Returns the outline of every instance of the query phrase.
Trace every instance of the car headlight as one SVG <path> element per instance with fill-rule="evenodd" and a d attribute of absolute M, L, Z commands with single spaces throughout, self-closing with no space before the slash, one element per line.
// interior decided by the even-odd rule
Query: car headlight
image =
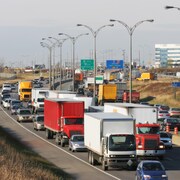
<path fill-rule="evenodd" d="M 79 144 L 73 144 L 78 147 L 79 147 Z"/>
<path fill-rule="evenodd" d="M 151 176 L 149 175 L 143 175 L 144 179 L 147 180 L 151 179 Z"/>

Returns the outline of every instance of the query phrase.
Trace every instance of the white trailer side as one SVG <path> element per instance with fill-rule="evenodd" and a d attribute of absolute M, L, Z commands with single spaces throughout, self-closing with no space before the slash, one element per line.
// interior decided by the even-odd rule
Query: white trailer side
<path fill-rule="evenodd" d="M 136 119 L 136 124 L 139 123 L 146 123 L 144 122 L 153 123 L 157 123 L 158 112 L 157 107 L 156 107 L 145 105 L 130 103 L 105 103 L 104 106 L 104 112 L 116 112 L 121 114 L 130 116 Z"/>

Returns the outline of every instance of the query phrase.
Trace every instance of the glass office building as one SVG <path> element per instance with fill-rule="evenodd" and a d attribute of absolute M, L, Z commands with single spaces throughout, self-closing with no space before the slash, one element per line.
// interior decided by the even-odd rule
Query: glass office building
<path fill-rule="evenodd" d="M 155 44 L 155 62 L 159 64 L 159 67 L 171 67 L 175 68 L 176 67 L 180 67 L 180 44 Z"/>

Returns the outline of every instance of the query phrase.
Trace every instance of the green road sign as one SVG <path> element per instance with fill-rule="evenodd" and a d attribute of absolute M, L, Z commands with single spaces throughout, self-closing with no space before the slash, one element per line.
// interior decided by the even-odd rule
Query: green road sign
<path fill-rule="evenodd" d="M 94 70 L 94 60 L 92 59 L 81 59 L 81 70 Z"/>

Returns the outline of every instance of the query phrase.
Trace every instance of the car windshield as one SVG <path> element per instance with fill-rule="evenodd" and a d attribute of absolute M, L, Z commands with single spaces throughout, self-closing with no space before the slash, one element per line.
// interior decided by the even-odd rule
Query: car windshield
<path fill-rule="evenodd" d="M 163 113 L 167 114 L 169 112 L 167 111 L 159 111 L 159 113 Z"/>
<path fill-rule="evenodd" d="M 159 134 L 160 128 L 158 127 L 137 127 L 137 134 Z"/>
<path fill-rule="evenodd" d="M 180 123 L 180 120 L 176 119 L 167 119 L 167 123 Z"/>
<path fill-rule="evenodd" d="M 43 122 L 44 120 L 44 116 L 38 116 L 37 119 L 38 122 Z"/>
<path fill-rule="evenodd" d="M 160 137 L 163 138 L 169 138 L 169 135 L 166 133 L 160 133 Z"/>
<path fill-rule="evenodd" d="M 22 110 L 21 109 L 20 114 L 31 114 L 31 111 L 27 110 Z"/>
<path fill-rule="evenodd" d="M 171 111 L 180 111 L 180 108 L 172 108 Z"/>
<path fill-rule="evenodd" d="M 136 148 L 134 135 L 110 135 L 109 140 L 109 150 L 112 151 L 126 151 L 130 150 L 134 151 Z"/>
<path fill-rule="evenodd" d="M 67 125 L 80 124 L 80 125 L 84 124 L 84 119 L 82 118 L 77 118 L 79 119 L 75 118 L 66 118 L 64 121 L 65 125 Z"/>
<path fill-rule="evenodd" d="M 73 142 L 83 142 L 84 140 L 84 136 L 74 136 L 72 139 Z"/>
<path fill-rule="evenodd" d="M 44 98 L 39 98 L 38 97 L 37 102 L 44 102 Z"/>
<path fill-rule="evenodd" d="M 146 171 L 164 171 L 165 170 L 163 166 L 159 163 L 155 163 L 153 162 L 151 163 L 152 162 L 147 163 L 149 162 L 143 164 L 143 170 Z"/>
<path fill-rule="evenodd" d="M 22 102 L 18 100 L 14 100 L 16 101 L 12 101 L 12 105 L 16 104 L 20 104 Z"/>

